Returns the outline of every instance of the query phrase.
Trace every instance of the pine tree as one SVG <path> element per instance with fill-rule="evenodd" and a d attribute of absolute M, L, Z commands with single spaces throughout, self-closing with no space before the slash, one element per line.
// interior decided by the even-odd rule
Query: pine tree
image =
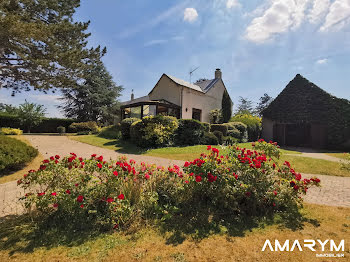
<path fill-rule="evenodd" d="M 105 67 L 103 63 L 99 60 L 84 72 L 85 77 L 85 81 L 75 88 L 62 89 L 64 105 L 59 107 L 63 109 L 66 117 L 72 118 L 76 118 L 81 121 L 97 121 L 113 123 L 113 119 L 119 112 L 119 107 L 117 99 L 121 94 L 123 88 L 115 84 L 111 76 Z"/>
<path fill-rule="evenodd" d="M 255 109 L 255 113 L 259 115 L 260 117 L 261 115 L 263 110 L 269 106 L 273 99 L 273 98 L 266 93 L 261 97 L 260 96 L 259 102 L 256 108 Z"/>
<path fill-rule="evenodd" d="M 253 112 L 253 102 L 247 98 L 239 97 L 239 102 L 237 112 L 237 114 L 252 114 Z"/>
<path fill-rule="evenodd" d="M 100 47 L 87 49 L 87 39 L 90 35 L 86 31 L 90 22 L 77 22 L 73 21 L 73 15 L 80 4 L 80 0 L 0 0 L 0 87 L 11 88 L 14 92 L 22 90 L 28 90 L 32 87 L 36 89 L 45 90 L 56 88 L 72 87 L 82 77 L 82 73 L 90 60 L 99 58 L 106 52 L 105 47 L 102 51 Z"/>

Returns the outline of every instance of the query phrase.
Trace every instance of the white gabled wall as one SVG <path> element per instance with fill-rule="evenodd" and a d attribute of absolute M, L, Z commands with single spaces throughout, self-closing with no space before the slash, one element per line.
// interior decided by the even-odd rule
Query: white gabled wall
<path fill-rule="evenodd" d="M 211 110 L 216 109 L 221 109 L 222 105 L 222 99 L 225 88 L 222 81 L 218 81 L 206 94 L 198 92 L 194 90 L 188 88 L 184 88 L 183 97 L 182 118 L 187 119 L 192 119 L 192 109 L 194 108 L 202 110 L 201 121 L 204 122 L 210 122 L 209 114 Z M 187 112 L 185 111 L 187 107 Z"/>
<path fill-rule="evenodd" d="M 181 87 L 168 78 L 167 76 L 163 75 L 158 82 L 154 88 L 149 94 L 150 101 L 151 100 L 157 100 L 164 99 L 172 103 L 180 106 L 181 104 Z"/>

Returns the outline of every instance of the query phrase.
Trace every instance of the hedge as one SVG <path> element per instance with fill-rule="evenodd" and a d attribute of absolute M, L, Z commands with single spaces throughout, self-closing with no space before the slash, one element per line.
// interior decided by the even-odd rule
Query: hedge
<path fill-rule="evenodd" d="M 0 135 L 0 174 L 5 174 L 10 171 L 22 168 L 24 164 L 29 162 L 38 155 L 38 150 L 28 145 L 21 141 L 4 135 Z"/>
<path fill-rule="evenodd" d="M 132 124 L 133 123 L 140 120 L 141 119 L 135 118 L 127 118 L 121 121 L 121 131 L 122 137 L 125 141 L 126 140 L 130 138 L 130 128 Z"/>
<path fill-rule="evenodd" d="M 102 128 L 101 132 L 97 135 L 100 137 L 101 137 L 109 139 L 117 139 L 121 138 L 121 129 L 120 124 L 116 125 L 113 125 Z"/>
<path fill-rule="evenodd" d="M 201 144 L 208 145 L 218 145 L 219 143 L 218 139 L 213 133 L 209 132 L 204 132 L 203 136 L 201 140 Z"/>
<path fill-rule="evenodd" d="M 248 132 L 247 125 L 246 125 L 241 122 L 229 122 L 229 123 L 224 124 L 228 126 L 229 132 L 228 130 L 228 135 L 232 137 L 238 138 L 240 142 L 247 142 L 248 140 Z M 239 133 L 238 137 L 237 135 L 237 130 Z"/>
<path fill-rule="evenodd" d="M 261 134 L 261 128 L 262 130 L 261 122 L 261 118 L 259 118 L 259 117 L 247 114 L 242 114 L 234 116 L 230 120 L 230 122 L 240 122 L 246 125 L 247 127 L 248 137 L 248 141 L 257 141 L 259 138 Z"/>
<path fill-rule="evenodd" d="M 62 126 L 66 128 L 66 130 L 68 129 L 69 125 L 77 121 L 73 119 L 48 118 L 44 118 L 42 122 L 37 126 L 34 126 L 31 130 L 32 133 L 57 133 L 57 127 Z M 19 119 L 18 116 L 14 115 L 4 114 L 6 113 L 0 113 L 0 127 L 6 127 L 23 129 L 24 128 L 21 124 Z"/>
<path fill-rule="evenodd" d="M 176 131 L 176 144 L 181 145 L 196 145 L 201 143 L 201 139 L 204 133 L 208 127 L 207 124 L 201 123 L 200 121 L 192 119 L 180 119 L 179 121 L 178 119 L 179 125 L 179 126 L 177 130 Z"/>
<path fill-rule="evenodd" d="M 76 132 L 80 133 L 81 132 L 86 132 L 97 133 L 101 130 L 100 129 L 95 121 L 89 121 L 87 122 L 73 123 L 69 126 L 69 130 L 72 132 Z"/>
<path fill-rule="evenodd" d="M 226 125 L 222 124 L 212 124 L 210 127 L 210 131 L 214 133 L 216 131 L 220 131 L 223 135 L 224 136 L 228 135 L 227 134 L 228 129 Z"/>
<path fill-rule="evenodd" d="M 143 147 L 158 147 L 169 146 L 174 144 L 174 138 L 175 132 L 178 127 L 178 121 L 175 117 L 167 116 L 158 115 L 145 117 L 143 119 L 133 123 L 130 130 L 131 140 L 135 142 L 138 146 Z M 138 124 L 137 128 L 134 127 Z"/>

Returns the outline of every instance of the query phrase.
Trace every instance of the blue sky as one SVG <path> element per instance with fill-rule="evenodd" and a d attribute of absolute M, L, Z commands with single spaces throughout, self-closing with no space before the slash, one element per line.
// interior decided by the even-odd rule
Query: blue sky
<path fill-rule="evenodd" d="M 190 68 L 200 67 L 192 76 L 193 81 L 200 78 L 213 78 L 215 68 L 221 68 L 224 82 L 235 104 L 240 96 L 249 98 L 255 102 L 266 92 L 273 97 L 277 96 L 288 83 L 298 72 L 328 92 L 339 97 L 350 99 L 350 0 L 178 0 L 136 0 L 132 1 L 112 0 L 93 1 L 83 1 L 76 15 L 76 19 L 82 21 L 91 20 L 89 30 L 92 34 L 89 40 L 90 45 L 95 46 L 99 44 L 107 47 L 108 53 L 103 59 L 107 68 L 113 76 L 116 83 L 125 87 L 121 100 L 129 100 L 132 88 L 136 97 L 146 95 L 153 87 L 164 72 L 188 81 Z M 11 91 L 0 90 L 0 102 L 18 105 L 26 100 L 46 105 L 49 116 L 63 116 L 57 108 L 59 93 L 47 94 L 31 91 L 11 97 Z"/>

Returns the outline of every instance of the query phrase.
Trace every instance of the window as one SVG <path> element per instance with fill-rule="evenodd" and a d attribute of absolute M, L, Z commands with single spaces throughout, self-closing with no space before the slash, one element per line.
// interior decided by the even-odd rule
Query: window
<path fill-rule="evenodd" d="M 192 119 L 194 119 L 200 121 L 201 121 L 201 110 L 199 109 L 192 108 Z"/>

